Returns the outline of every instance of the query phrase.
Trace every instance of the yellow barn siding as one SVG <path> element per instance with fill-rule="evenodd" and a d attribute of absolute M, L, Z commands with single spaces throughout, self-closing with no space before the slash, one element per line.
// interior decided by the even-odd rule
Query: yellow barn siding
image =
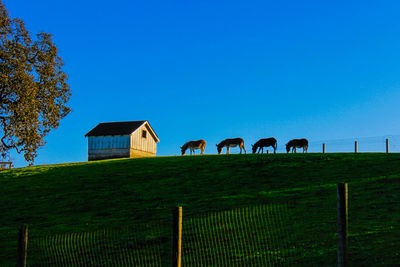
<path fill-rule="evenodd" d="M 147 157 L 155 157 L 155 154 L 151 153 L 138 150 L 134 149 L 130 149 L 130 158 Z"/>
<path fill-rule="evenodd" d="M 144 124 L 144 125 L 137 129 L 131 136 L 131 149 L 133 149 L 137 150 L 154 154 L 156 154 L 156 142 L 150 133 L 150 129 L 148 128 L 146 124 Z M 147 134 L 146 138 L 142 137 L 142 132 L 143 130 L 147 130 Z"/>

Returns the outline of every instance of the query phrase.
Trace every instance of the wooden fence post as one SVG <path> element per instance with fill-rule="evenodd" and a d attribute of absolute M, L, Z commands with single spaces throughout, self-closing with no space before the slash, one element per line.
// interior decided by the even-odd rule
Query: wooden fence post
<path fill-rule="evenodd" d="M 21 225 L 19 228 L 18 240 L 17 257 L 17 262 L 16 266 L 19 267 L 26 267 L 27 265 L 27 255 L 28 235 L 28 226 L 24 225 Z"/>
<path fill-rule="evenodd" d="M 339 183 L 337 186 L 337 192 L 338 200 L 337 205 L 338 227 L 338 267 L 343 267 L 347 266 L 347 259 L 348 237 L 348 183 Z"/>
<path fill-rule="evenodd" d="M 267 154 L 269 154 L 269 150 L 267 150 Z"/>
<path fill-rule="evenodd" d="M 386 139 L 386 153 L 389 153 L 389 139 Z"/>
<path fill-rule="evenodd" d="M 324 154 L 325 152 L 325 143 L 323 143 L 322 148 Z"/>
<path fill-rule="evenodd" d="M 359 152 L 358 151 L 358 143 L 359 142 L 355 141 L 355 153 Z"/>
<path fill-rule="evenodd" d="M 172 255 L 172 267 L 181 267 L 181 261 L 182 233 L 182 208 L 181 206 L 179 207 L 174 207 L 173 210 L 173 238 L 172 236 L 173 241 L 173 245 L 172 250 L 173 248 Z"/>

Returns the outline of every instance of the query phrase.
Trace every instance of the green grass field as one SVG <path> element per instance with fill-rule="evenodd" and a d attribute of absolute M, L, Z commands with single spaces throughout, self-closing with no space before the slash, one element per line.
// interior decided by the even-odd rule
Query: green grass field
<path fill-rule="evenodd" d="M 0 171 L 0 266 L 12 266 L 15 261 L 17 227 L 21 224 L 28 224 L 32 239 L 61 234 L 99 231 L 128 225 L 137 225 L 170 220 L 172 206 L 182 205 L 184 212 L 184 239 L 183 248 L 189 255 L 184 256 L 183 264 L 194 265 L 198 251 L 211 254 L 203 257 L 203 265 L 222 266 L 221 258 L 238 262 L 257 261 L 257 255 L 282 253 L 280 257 L 293 257 L 286 264 L 310 266 L 336 266 L 336 183 L 349 182 L 349 241 L 351 266 L 396 266 L 400 260 L 400 154 L 367 153 L 351 154 L 340 154 L 214 155 L 111 160 L 94 162 L 42 166 Z M 229 226 L 230 237 L 238 244 L 250 243 L 242 252 L 238 246 L 230 248 L 231 241 L 219 236 L 215 225 L 229 225 L 230 222 L 219 221 L 228 213 L 245 215 L 258 207 L 272 211 L 279 206 L 286 207 L 280 210 L 279 220 L 268 221 L 264 218 L 241 219 L 237 229 Z M 240 232 L 245 236 L 251 234 L 264 239 L 241 240 Z M 258 262 L 254 266 L 278 265 L 273 262 Z M 268 232 L 258 229 L 261 224 L 268 224 Z M 274 250 L 262 247 L 269 242 L 274 245 Z M 216 250 L 207 252 L 204 247 L 215 246 Z M 163 241 L 168 240 L 168 232 L 164 231 Z M 264 213 L 275 219 L 274 214 Z M 185 238 L 185 222 L 188 230 Z M 282 251 L 278 251 L 282 242 Z"/>

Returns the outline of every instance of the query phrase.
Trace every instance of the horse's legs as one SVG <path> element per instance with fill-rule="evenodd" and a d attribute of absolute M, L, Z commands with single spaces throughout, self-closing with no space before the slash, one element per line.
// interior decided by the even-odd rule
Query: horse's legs
<path fill-rule="evenodd" d="M 230 149 L 228 145 L 227 148 L 227 154 L 229 154 Z"/>
<path fill-rule="evenodd" d="M 242 146 L 244 150 L 245 154 L 247 154 L 244 144 L 242 144 Z"/>

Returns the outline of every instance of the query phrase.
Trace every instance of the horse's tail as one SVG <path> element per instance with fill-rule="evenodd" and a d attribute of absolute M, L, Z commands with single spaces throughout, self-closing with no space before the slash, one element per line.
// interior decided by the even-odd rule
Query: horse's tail
<path fill-rule="evenodd" d="M 202 140 L 201 149 L 202 152 L 201 152 L 203 155 L 206 145 L 206 141 L 204 140 Z"/>

